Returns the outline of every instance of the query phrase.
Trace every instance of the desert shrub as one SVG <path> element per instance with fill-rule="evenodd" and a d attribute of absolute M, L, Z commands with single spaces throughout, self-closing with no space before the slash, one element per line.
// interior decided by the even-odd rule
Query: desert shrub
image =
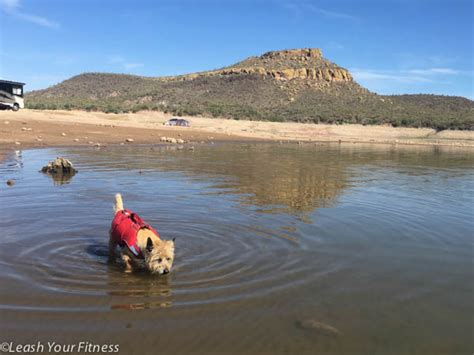
<path fill-rule="evenodd" d="M 281 87 L 281 82 L 269 79 L 263 80 L 257 75 L 239 75 L 206 77 L 189 80 L 165 81 L 128 75 L 88 73 L 70 79 L 51 88 L 25 94 L 25 103 L 28 108 L 43 109 L 70 108 L 117 113 L 122 111 L 156 110 L 173 113 L 177 116 L 186 115 L 194 116 L 203 114 L 213 117 L 224 117 L 238 119 L 344 124 L 349 123 L 360 123 L 364 125 L 388 124 L 398 127 L 431 127 L 438 130 L 447 129 L 474 129 L 474 102 L 465 98 L 436 95 L 400 95 L 384 96 L 371 93 L 353 83 L 333 83 L 321 89 L 308 88 L 295 82 L 296 91 L 290 91 L 295 101 L 289 102 L 288 97 L 289 91 Z M 130 104 L 139 100 L 147 96 L 147 102 L 143 104 Z"/>
<path fill-rule="evenodd" d="M 111 113 L 118 114 L 120 112 L 118 107 L 113 106 L 109 105 L 104 109 L 105 114 L 106 113 Z"/>

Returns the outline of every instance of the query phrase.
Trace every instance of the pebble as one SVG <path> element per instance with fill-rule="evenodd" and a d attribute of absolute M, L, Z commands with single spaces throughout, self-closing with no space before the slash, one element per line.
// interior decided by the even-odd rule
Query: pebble
<path fill-rule="evenodd" d="M 15 145 L 21 145 L 21 142 L 17 141 L 15 141 Z"/>
<path fill-rule="evenodd" d="M 160 138 L 161 143 L 162 142 L 166 142 L 167 140 L 167 138 L 163 136 L 163 137 Z"/>
<path fill-rule="evenodd" d="M 77 138 L 73 140 L 75 141 L 73 142 L 79 142 L 79 139 Z"/>
<path fill-rule="evenodd" d="M 42 142 L 44 140 L 42 138 L 38 138 L 36 139 L 38 142 Z"/>
<path fill-rule="evenodd" d="M 188 148 L 188 150 L 192 150 L 192 151 L 196 149 L 194 148 L 196 147 L 192 146 Z"/>
<path fill-rule="evenodd" d="M 182 139 L 178 139 L 177 138 L 176 143 L 180 144 L 184 144 L 186 142 Z"/>
<path fill-rule="evenodd" d="M 9 179 L 9 180 L 6 181 L 6 184 L 11 187 L 12 186 L 15 184 L 14 180 Z"/>
<path fill-rule="evenodd" d="M 4 124 L 8 125 L 10 122 L 8 121 L 4 121 Z"/>
<path fill-rule="evenodd" d="M 63 132 L 62 131 L 61 136 L 65 137 L 63 136 L 66 136 L 66 134 L 67 133 Z"/>
<path fill-rule="evenodd" d="M 87 143 L 91 145 L 95 143 L 93 141 L 89 141 L 89 142 Z"/>
<path fill-rule="evenodd" d="M 128 143 L 133 143 L 134 141 L 134 139 L 132 138 L 128 138 L 124 141 Z"/>

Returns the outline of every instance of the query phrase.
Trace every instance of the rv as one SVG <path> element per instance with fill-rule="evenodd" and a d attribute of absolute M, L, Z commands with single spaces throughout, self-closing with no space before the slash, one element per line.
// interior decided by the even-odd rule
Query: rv
<path fill-rule="evenodd" d="M 8 108 L 14 111 L 18 111 L 20 108 L 24 108 L 23 87 L 25 83 L 9 81 L 4 80 L 0 80 L 0 108 Z"/>

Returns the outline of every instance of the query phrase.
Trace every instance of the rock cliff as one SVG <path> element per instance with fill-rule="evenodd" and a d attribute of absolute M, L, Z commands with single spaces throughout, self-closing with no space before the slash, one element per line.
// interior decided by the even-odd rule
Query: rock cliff
<path fill-rule="evenodd" d="M 161 78 L 165 81 L 178 81 L 193 80 L 198 78 L 214 76 L 245 75 L 256 75 L 264 79 L 273 79 L 281 81 L 298 80 L 304 80 L 322 82 L 352 82 L 353 79 L 349 71 L 334 64 L 323 58 L 321 49 L 309 49 L 300 49 L 276 51 L 268 52 L 258 57 L 252 57 L 240 62 L 235 65 L 218 70 L 179 76 Z"/>

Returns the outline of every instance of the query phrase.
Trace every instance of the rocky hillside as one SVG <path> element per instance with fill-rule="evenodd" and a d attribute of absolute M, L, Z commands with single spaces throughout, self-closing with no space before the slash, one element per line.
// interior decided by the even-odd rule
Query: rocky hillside
<path fill-rule="evenodd" d="M 171 112 L 176 115 L 204 115 L 242 119 L 281 121 L 377 124 L 390 124 L 396 126 L 431 127 L 441 130 L 449 128 L 460 129 L 474 129 L 474 102 L 465 98 L 429 95 L 381 96 L 370 92 L 355 82 L 349 71 L 325 59 L 319 49 L 298 49 L 268 52 L 258 57 L 251 57 L 231 66 L 216 70 L 179 76 L 155 78 L 118 74 L 88 73 L 76 76 L 50 88 L 29 93 L 25 99 L 29 108 L 102 110 L 108 112 L 122 112 L 144 110 L 157 110 Z"/>

